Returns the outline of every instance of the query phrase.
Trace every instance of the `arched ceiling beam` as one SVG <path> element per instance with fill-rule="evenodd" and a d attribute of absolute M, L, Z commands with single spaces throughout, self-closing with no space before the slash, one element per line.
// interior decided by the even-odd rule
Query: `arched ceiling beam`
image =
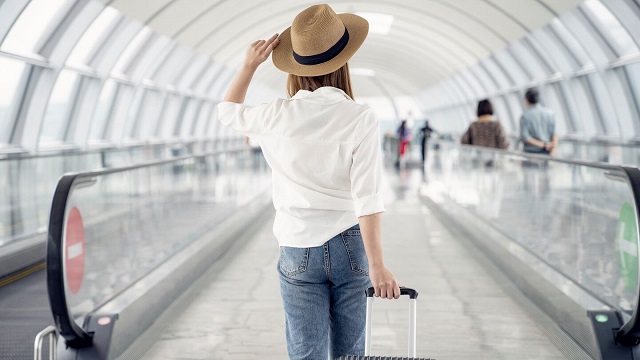
<path fill-rule="evenodd" d="M 546 23 L 559 12 L 565 11 L 578 4 L 581 0 L 523 0 L 516 2 L 509 0 L 426 0 L 410 3 L 400 0 L 385 0 L 361 1 L 336 0 L 331 4 L 337 12 L 354 12 L 355 7 L 362 11 L 385 13 L 396 17 L 391 34 L 384 36 L 373 36 L 354 59 L 354 65 L 370 63 L 370 68 L 377 70 L 374 64 L 384 59 L 399 67 L 396 76 L 410 79 L 409 83 L 426 85 L 444 78 L 473 64 L 535 28 Z M 151 2 L 140 0 L 101 0 L 106 3 L 141 21 L 154 29 L 200 52 L 216 58 L 233 67 L 244 53 L 246 46 L 259 35 L 256 30 L 271 29 L 266 34 L 280 31 L 290 25 L 291 20 L 299 11 L 312 4 L 311 0 L 297 1 L 293 7 L 288 0 L 262 1 L 198 0 L 158 0 Z M 428 68 L 417 64 L 421 62 L 431 64 Z M 381 51 L 388 52 L 381 57 Z M 402 53 L 402 61 L 397 60 Z"/>
<path fill-rule="evenodd" d="M 390 6 L 389 1 L 372 2 L 362 3 L 362 10 L 391 14 L 415 26 L 415 33 L 419 34 L 421 29 L 426 28 L 437 29 L 447 33 L 456 38 L 467 47 L 474 50 L 477 58 L 485 57 L 498 47 L 506 46 L 507 42 L 496 38 L 492 33 L 482 26 L 477 26 L 474 32 L 462 27 L 456 26 L 452 21 L 442 19 L 446 14 L 436 15 L 428 12 L 423 9 L 403 4 L 396 6 Z M 234 21 L 228 26 L 221 28 L 220 32 L 225 34 L 225 41 L 221 42 L 216 38 L 209 43 L 204 43 L 195 50 L 211 55 L 224 55 L 224 49 L 235 44 L 245 42 L 259 34 L 269 34 L 280 31 L 289 26 L 291 21 L 302 6 L 296 6 L 287 8 L 276 13 L 270 11 L 268 18 L 270 23 L 281 24 L 277 29 L 272 26 L 263 26 L 273 31 L 256 33 L 254 21 L 243 27 L 244 21 Z M 416 37 L 415 41 L 417 46 L 428 44 L 428 39 Z M 455 12 L 448 8 L 443 8 L 445 12 L 449 12 L 449 17 L 460 16 L 460 12 Z M 242 16 L 258 18 L 252 11 Z M 346 3 L 355 5 L 362 2 L 356 1 L 350 1 Z M 402 9 L 403 13 L 400 15 L 398 9 Z M 494 46 L 486 45 L 493 42 Z M 334 7 L 339 11 L 339 6 Z M 471 26 L 472 20 L 467 26 Z M 389 36 L 394 36 L 392 32 Z"/>

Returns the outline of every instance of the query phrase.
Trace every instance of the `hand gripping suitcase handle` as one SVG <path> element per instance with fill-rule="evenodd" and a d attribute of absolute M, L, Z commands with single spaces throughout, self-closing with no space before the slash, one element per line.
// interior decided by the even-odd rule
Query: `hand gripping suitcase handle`
<path fill-rule="evenodd" d="M 404 287 L 400 287 L 400 295 L 407 295 L 412 299 L 417 299 L 418 295 L 418 293 L 415 289 Z M 373 297 L 375 293 L 374 287 L 369 287 L 366 291 L 366 296 L 369 297 Z"/>
<path fill-rule="evenodd" d="M 415 289 L 403 287 L 400 287 L 401 295 L 408 295 L 410 298 L 409 337 L 408 342 L 408 353 L 409 357 L 416 357 L 416 305 L 418 293 Z M 373 286 L 365 290 L 367 300 L 365 330 L 365 357 L 371 354 L 371 309 L 375 292 Z"/>

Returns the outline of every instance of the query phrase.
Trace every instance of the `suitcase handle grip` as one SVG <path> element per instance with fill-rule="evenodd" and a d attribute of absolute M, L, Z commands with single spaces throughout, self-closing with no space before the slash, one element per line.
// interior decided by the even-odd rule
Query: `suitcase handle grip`
<path fill-rule="evenodd" d="M 412 288 L 402 287 L 400 287 L 400 295 L 407 295 L 412 299 L 417 299 L 418 295 L 418 291 Z M 369 287 L 369 288 L 365 290 L 366 296 L 369 297 L 373 297 L 375 293 L 374 287 Z"/>

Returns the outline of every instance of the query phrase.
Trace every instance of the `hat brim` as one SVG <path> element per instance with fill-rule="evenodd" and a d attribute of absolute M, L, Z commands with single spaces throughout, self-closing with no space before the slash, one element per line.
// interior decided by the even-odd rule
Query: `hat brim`
<path fill-rule="evenodd" d="M 349 34 L 349 40 L 346 46 L 337 56 L 330 60 L 316 65 L 303 65 L 297 62 L 294 58 L 290 31 L 290 27 L 283 31 L 279 36 L 280 42 L 274 49 L 272 53 L 272 61 L 277 68 L 284 72 L 300 76 L 318 76 L 331 73 L 342 67 L 352 57 L 362 44 L 367 37 L 369 25 L 366 19 L 356 15 L 346 13 L 336 15 L 341 19 Z"/>

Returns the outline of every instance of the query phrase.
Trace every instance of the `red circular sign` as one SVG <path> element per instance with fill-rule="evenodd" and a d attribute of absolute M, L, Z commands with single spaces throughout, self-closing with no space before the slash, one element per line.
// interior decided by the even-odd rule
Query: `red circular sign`
<path fill-rule="evenodd" d="M 65 270 L 67 283 L 70 290 L 73 294 L 77 294 L 82 285 L 84 270 L 85 248 L 85 243 L 84 228 L 82 218 L 78 209 L 74 206 L 69 213 L 66 226 L 65 251 Z"/>

